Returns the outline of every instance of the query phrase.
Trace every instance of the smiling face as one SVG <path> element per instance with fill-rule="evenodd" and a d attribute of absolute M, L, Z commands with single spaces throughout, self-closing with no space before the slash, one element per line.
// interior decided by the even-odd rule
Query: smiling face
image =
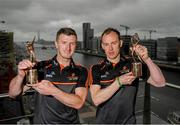
<path fill-rule="evenodd" d="M 57 49 L 58 53 L 57 56 L 64 59 L 70 59 L 72 56 L 75 50 L 76 46 L 77 37 L 74 35 L 72 35 L 60 34 L 55 43 L 55 45 Z"/>
<path fill-rule="evenodd" d="M 103 49 L 104 50 L 108 60 L 112 62 L 118 62 L 120 57 L 120 47 L 122 46 L 122 42 L 119 38 L 116 32 L 112 31 L 110 33 L 106 34 L 105 33 L 102 37 L 102 40 L 101 45 Z"/>

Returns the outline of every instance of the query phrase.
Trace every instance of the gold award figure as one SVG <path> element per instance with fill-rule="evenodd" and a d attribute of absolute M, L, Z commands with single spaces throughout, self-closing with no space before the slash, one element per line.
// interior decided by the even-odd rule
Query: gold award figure
<path fill-rule="evenodd" d="M 34 84 L 38 82 L 38 78 L 37 69 L 36 69 L 32 67 L 31 68 L 27 70 L 26 81 L 27 84 Z M 30 61 L 33 63 L 36 63 L 36 59 L 34 50 L 34 46 L 32 45 L 34 45 L 35 37 L 34 37 L 33 41 L 29 42 L 30 41 L 27 41 L 26 46 L 27 51 L 30 57 Z"/>
<path fill-rule="evenodd" d="M 141 77 L 142 75 L 142 60 L 138 53 L 136 53 L 131 47 L 130 51 L 131 49 L 131 55 L 133 59 L 134 63 L 133 61 L 131 69 L 133 74 L 133 75 L 137 77 Z M 139 37 L 137 33 L 135 33 L 131 38 L 131 46 L 133 47 L 137 45 L 137 43 L 138 45 L 140 40 Z M 138 56 L 138 61 L 137 59 Z"/>

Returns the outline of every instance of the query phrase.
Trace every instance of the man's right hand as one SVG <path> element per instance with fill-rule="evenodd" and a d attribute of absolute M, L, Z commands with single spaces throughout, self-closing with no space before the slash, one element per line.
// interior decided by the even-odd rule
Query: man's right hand
<path fill-rule="evenodd" d="M 24 77 L 26 73 L 26 70 L 34 66 L 36 64 L 33 64 L 30 60 L 26 59 L 22 60 L 20 63 L 19 61 L 18 68 L 18 74 L 20 77 Z"/>

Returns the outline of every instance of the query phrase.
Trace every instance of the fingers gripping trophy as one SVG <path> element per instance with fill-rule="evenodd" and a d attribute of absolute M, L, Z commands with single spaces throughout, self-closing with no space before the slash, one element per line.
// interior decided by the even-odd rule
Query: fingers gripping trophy
<path fill-rule="evenodd" d="M 137 77 L 141 77 L 142 75 L 142 63 L 143 61 L 139 54 L 134 51 L 133 48 L 134 47 L 139 44 L 140 40 L 138 35 L 136 32 L 131 38 L 131 46 L 133 46 L 129 49 L 131 50 L 131 55 L 133 59 L 133 62 L 131 68 L 133 75 Z"/>
<path fill-rule="evenodd" d="M 31 67 L 31 68 L 27 70 L 26 79 L 26 83 L 29 84 L 34 84 L 38 82 L 38 76 L 37 69 L 36 69 L 33 67 Z M 34 46 L 35 36 L 33 40 L 34 41 L 27 41 L 26 46 L 26 48 L 30 58 L 29 59 L 32 63 L 36 63 L 36 59 L 34 50 Z"/>

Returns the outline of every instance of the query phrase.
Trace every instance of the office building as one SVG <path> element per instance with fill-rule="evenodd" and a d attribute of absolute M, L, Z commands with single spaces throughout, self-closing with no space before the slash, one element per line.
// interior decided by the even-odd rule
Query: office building
<path fill-rule="evenodd" d="M 177 61 L 178 59 L 178 38 L 176 37 L 166 37 L 164 38 L 159 38 L 157 41 L 157 59 L 167 61 Z"/>
<path fill-rule="evenodd" d="M 92 40 L 94 36 L 94 29 L 91 29 L 90 24 L 91 23 L 83 23 L 83 49 L 87 51 L 92 51 Z"/>
<path fill-rule="evenodd" d="M 7 92 L 9 83 L 12 78 L 14 74 L 13 68 L 14 62 L 13 44 L 13 33 L 11 32 L 0 31 L 0 93 L 5 92 Z"/>

